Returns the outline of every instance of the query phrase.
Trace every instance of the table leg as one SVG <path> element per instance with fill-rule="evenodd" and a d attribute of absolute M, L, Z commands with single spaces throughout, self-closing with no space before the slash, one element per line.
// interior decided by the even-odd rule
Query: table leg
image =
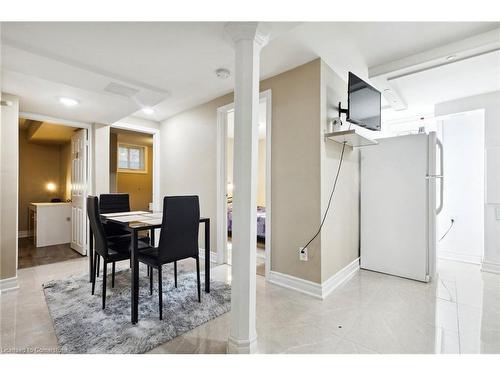
<path fill-rule="evenodd" d="M 210 241 L 210 221 L 208 218 L 205 222 L 205 291 L 206 293 L 210 293 Z"/>
<path fill-rule="evenodd" d="M 139 264 L 137 256 L 138 254 L 138 231 L 134 230 L 132 233 L 132 243 L 133 241 L 131 252 L 132 271 L 131 284 L 131 320 L 132 324 L 136 324 L 138 321 L 138 310 L 139 288 Z"/>
<path fill-rule="evenodd" d="M 91 228 L 89 225 L 89 244 L 88 248 L 89 254 L 88 253 L 89 259 L 89 279 L 91 283 L 93 280 L 94 275 L 93 264 L 94 255 L 93 238 L 93 233 Z"/>
<path fill-rule="evenodd" d="M 154 228 L 150 230 L 150 245 L 151 247 L 155 247 L 155 230 Z"/>

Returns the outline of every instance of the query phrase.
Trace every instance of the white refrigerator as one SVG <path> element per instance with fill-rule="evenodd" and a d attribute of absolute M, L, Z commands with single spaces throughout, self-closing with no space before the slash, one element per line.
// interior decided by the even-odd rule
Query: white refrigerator
<path fill-rule="evenodd" d="M 361 268 L 425 282 L 429 282 L 435 274 L 436 264 L 436 217 L 443 205 L 443 190 L 442 147 L 434 132 L 427 134 L 420 134 L 380 139 L 376 145 L 361 149 L 360 180 L 361 190 L 360 211 L 360 260 Z"/>

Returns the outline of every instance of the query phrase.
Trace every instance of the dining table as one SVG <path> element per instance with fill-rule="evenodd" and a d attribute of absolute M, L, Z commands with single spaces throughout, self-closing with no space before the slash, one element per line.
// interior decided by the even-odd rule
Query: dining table
<path fill-rule="evenodd" d="M 135 211 L 100 214 L 102 223 L 111 223 L 118 224 L 122 228 L 131 234 L 131 244 L 130 248 L 131 256 L 131 320 L 132 324 L 138 323 L 139 283 L 139 270 L 138 251 L 139 231 L 150 231 L 150 245 L 155 247 L 155 230 L 161 228 L 163 213 L 159 212 Z M 204 238 L 205 242 L 204 246 L 205 258 L 205 292 L 210 294 L 210 219 L 205 217 L 200 217 L 199 222 L 204 224 Z M 89 241 L 89 252 L 90 274 L 92 274 L 92 265 L 95 254 L 93 243 L 93 234 L 90 228 Z"/>

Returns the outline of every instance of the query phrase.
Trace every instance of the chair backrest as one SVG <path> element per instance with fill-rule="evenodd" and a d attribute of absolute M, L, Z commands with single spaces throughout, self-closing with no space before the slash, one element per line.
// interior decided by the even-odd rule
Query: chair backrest
<path fill-rule="evenodd" d="M 108 254 L 108 249 L 107 242 L 103 225 L 100 218 L 100 214 L 98 202 L 98 198 L 95 196 L 87 196 L 87 212 L 91 228 L 95 239 L 94 244 L 95 250 L 99 253 L 104 256 Z"/>
<path fill-rule="evenodd" d="M 164 197 L 163 206 L 163 214 L 162 225 L 159 244 L 159 258 L 163 261 L 171 261 L 196 256 L 199 251 L 198 244 L 199 222 L 200 217 L 199 196 L 173 196 L 171 197 Z"/>
<path fill-rule="evenodd" d="M 121 212 L 125 212 L 130 211 L 129 194 L 121 193 L 116 193 L 112 194 L 101 194 L 99 200 L 99 205 L 100 213 L 105 214 L 110 213 Z"/>

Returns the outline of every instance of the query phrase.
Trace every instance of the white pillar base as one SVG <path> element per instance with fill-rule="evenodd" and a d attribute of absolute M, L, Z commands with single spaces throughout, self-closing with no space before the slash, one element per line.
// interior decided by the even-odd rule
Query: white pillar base
<path fill-rule="evenodd" d="M 19 289 L 18 280 L 17 281 L 17 276 L 14 277 L 0 280 L 0 294 L 3 293 L 16 290 Z"/>
<path fill-rule="evenodd" d="M 248 340 L 238 340 L 230 336 L 228 339 L 227 348 L 227 354 L 253 354 L 257 353 L 257 338 L 250 341 Z"/>

